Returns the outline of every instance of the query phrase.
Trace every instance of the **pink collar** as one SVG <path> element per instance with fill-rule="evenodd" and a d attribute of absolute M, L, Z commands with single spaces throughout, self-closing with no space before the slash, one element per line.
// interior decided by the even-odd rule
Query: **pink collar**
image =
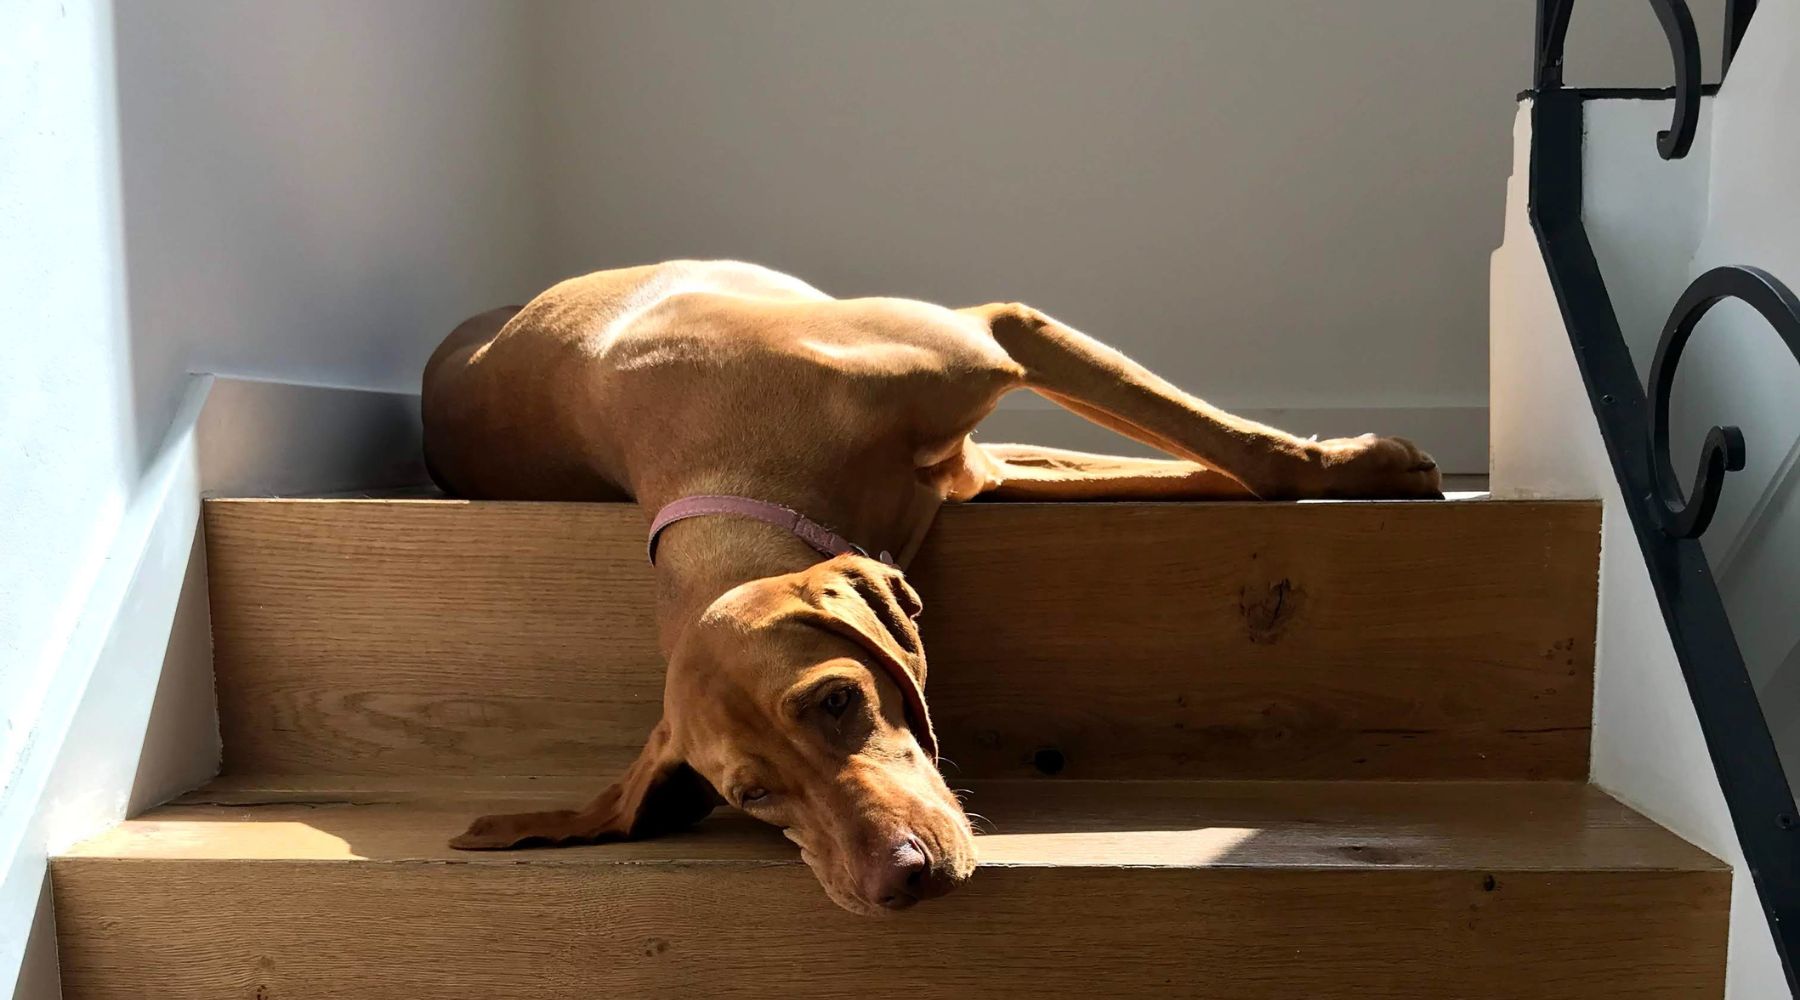
<path fill-rule="evenodd" d="M 653 520 L 648 536 L 648 557 L 654 566 L 659 534 L 671 524 L 689 518 L 712 515 L 728 515 L 749 518 L 779 527 L 790 532 L 827 558 L 852 552 L 867 557 L 869 553 L 828 528 L 785 506 L 743 497 L 723 495 L 693 495 L 676 500 L 659 509 Z M 877 558 L 885 564 L 895 565 L 889 552 L 882 551 Z"/>

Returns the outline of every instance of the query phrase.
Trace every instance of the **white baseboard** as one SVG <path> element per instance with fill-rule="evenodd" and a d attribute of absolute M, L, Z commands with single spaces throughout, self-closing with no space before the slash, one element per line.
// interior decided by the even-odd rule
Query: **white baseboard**
<path fill-rule="evenodd" d="M 191 380 L 163 445 L 132 492 L 101 571 L 82 601 L 73 632 L 36 707 L 15 760 L 0 760 L 7 780 L 0 798 L 0 996 L 11 983 L 17 995 L 33 1000 L 55 967 L 54 936 L 45 889 L 47 858 L 56 851 L 207 780 L 218 771 L 220 755 L 200 506 L 202 493 L 257 495 L 413 486 L 424 481 L 417 396 L 199 375 Z"/>
<path fill-rule="evenodd" d="M 1446 475 L 1486 475 L 1488 471 L 1488 412 L 1486 406 L 1432 406 L 1428 407 L 1232 408 L 1233 413 L 1304 436 L 1336 437 L 1371 432 L 1410 438 L 1434 456 Z M 1039 398 L 1021 394 L 1010 397 L 977 429 L 977 439 L 992 442 L 1026 443 L 1114 454 L 1157 456 L 1161 453 L 1092 423 Z"/>
<path fill-rule="evenodd" d="M 55 943 L 37 938 L 47 856 L 124 818 L 135 795 L 163 797 L 205 780 L 218 766 L 218 738 L 211 695 L 209 624 L 202 589 L 196 617 L 189 569 L 199 527 L 199 476 L 194 436 L 210 380 L 196 378 L 188 387 L 163 444 L 132 491 L 96 579 L 83 597 L 67 642 L 29 716 L 29 731 L 6 766 L 8 779 L 0 803 L 0 930 L 0 983 L 44 967 L 43 951 Z M 166 677 L 182 677 L 189 686 L 203 685 L 200 705 L 186 705 L 177 759 L 155 768 L 142 788 L 137 780 L 156 691 Z"/>

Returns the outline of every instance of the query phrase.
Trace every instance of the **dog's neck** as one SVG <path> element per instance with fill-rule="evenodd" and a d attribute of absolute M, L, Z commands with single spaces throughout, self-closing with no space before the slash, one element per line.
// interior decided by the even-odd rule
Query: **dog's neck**
<path fill-rule="evenodd" d="M 657 577 L 657 614 L 662 650 L 667 656 L 683 631 L 693 624 L 720 595 L 745 582 L 797 572 L 821 561 L 821 554 L 791 533 L 775 526 L 741 518 L 721 517 L 697 517 L 667 526 L 659 540 L 655 570 Z"/>

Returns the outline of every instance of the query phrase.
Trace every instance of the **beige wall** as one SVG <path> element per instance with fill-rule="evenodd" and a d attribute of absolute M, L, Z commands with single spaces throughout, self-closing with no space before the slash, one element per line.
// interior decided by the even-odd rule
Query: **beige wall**
<path fill-rule="evenodd" d="M 1425 407 L 1467 416 L 1487 400 L 1486 256 L 1500 239 L 1514 94 L 1530 84 L 1533 4 L 1520 0 L 1191 0 L 1157 2 L 798 0 L 752 3 L 560 1 L 538 5 L 546 240 L 550 264 L 561 273 L 674 256 L 742 256 L 798 273 L 833 294 L 898 293 L 957 303 L 1024 298 L 1116 344 L 1188 387 L 1231 406 L 1388 410 Z M 1571 84 L 1669 85 L 1668 53 L 1648 4 L 1603 0 L 1580 4 L 1568 48 Z M 1695 4 L 1711 52 L 1720 0 Z M 1361 432 L 1357 426 L 1298 429 Z"/>
<path fill-rule="evenodd" d="M 1485 254 L 1498 241 L 1511 96 L 1529 82 L 1533 5 L 1523 0 L 907 0 L 532 0 L 216 4 L 194 0 L 119 0 L 118 62 L 123 203 L 137 452 L 146 453 L 166 424 L 173 379 L 189 369 L 382 389 L 408 389 L 432 346 L 461 315 L 526 296 L 564 274 L 672 256 L 739 256 L 791 270 L 836 294 L 908 294 L 952 303 L 1025 298 L 1122 347 L 1194 390 L 1314 433 L 1398 429 L 1478 469 L 1485 462 Z M 1667 55 L 1649 6 L 1629 0 L 1586 0 L 1576 13 L 1568 71 L 1572 83 L 1667 84 Z M 1014 410 L 1006 434 L 1106 447 L 1076 422 Z M 1710 53 L 1723 0 L 1696 0 Z"/>

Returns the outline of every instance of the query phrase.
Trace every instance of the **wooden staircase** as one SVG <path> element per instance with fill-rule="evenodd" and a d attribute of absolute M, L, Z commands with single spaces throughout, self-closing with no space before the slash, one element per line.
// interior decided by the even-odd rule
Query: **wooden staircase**
<path fill-rule="evenodd" d="M 952 781 L 990 821 L 975 879 L 953 895 L 883 919 L 838 911 L 778 832 L 723 809 L 691 831 L 656 841 L 544 851 L 459 854 L 445 844 L 476 813 L 578 801 L 613 779 L 659 716 L 661 687 L 640 513 L 626 506 L 395 500 L 210 500 L 204 512 L 225 765 L 216 782 L 76 847 L 52 863 L 66 997 L 817 997 L 1132 996 L 1429 998 L 1722 996 L 1730 869 L 1587 784 L 1600 510 L 1584 502 L 977 505 L 947 508 L 909 576 L 924 597 L 931 703 Z"/>

